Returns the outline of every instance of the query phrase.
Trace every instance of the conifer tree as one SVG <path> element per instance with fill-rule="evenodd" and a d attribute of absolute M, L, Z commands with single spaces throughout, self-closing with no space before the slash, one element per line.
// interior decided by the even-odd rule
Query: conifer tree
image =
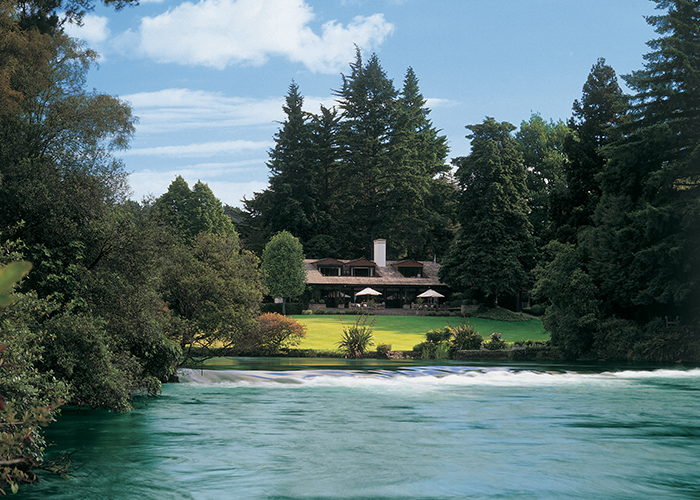
<path fill-rule="evenodd" d="M 455 159 L 453 163 L 458 167 L 456 174 L 460 187 L 460 196 L 458 209 L 459 231 L 442 264 L 439 275 L 443 281 L 456 290 L 472 292 L 489 305 L 495 304 L 501 293 L 517 294 L 526 289 L 531 282 L 530 273 L 535 264 L 535 249 L 528 216 L 526 176 L 521 157 L 511 133 L 516 127 L 506 122 L 500 123 L 489 117 L 481 124 L 469 126 L 472 151 L 469 156 Z"/>
<path fill-rule="evenodd" d="M 682 322 L 698 324 L 700 295 L 698 291 L 700 262 L 697 250 L 700 246 L 700 100 L 700 3 L 689 0 L 656 0 L 657 8 L 668 10 L 664 15 L 650 16 L 647 20 L 661 36 L 647 43 L 652 51 L 645 55 L 645 68 L 623 78 L 636 93 L 631 100 L 631 122 L 622 128 L 622 137 L 604 150 L 609 160 L 600 176 L 602 196 L 594 217 L 596 227 L 588 241 L 591 254 L 590 271 L 600 288 L 609 314 L 645 323 L 655 316 L 682 316 Z"/>
<path fill-rule="evenodd" d="M 383 190 L 386 195 L 385 204 L 387 212 L 383 218 L 384 226 L 382 232 L 388 240 L 390 254 L 397 258 L 425 258 L 436 251 L 435 235 L 444 230 L 445 221 L 439 217 L 446 211 L 430 204 L 430 196 L 441 193 L 439 184 L 444 182 L 439 176 L 444 175 L 450 168 L 445 162 L 448 150 L 445 136 L 440 136 L 428 117 L 430 110 L 424 106 L 426 101 L 420 91 L 417 77 L 411 67 L 406 72 L 403 88 L 396 102 L 396 120 L 389 145 L 391 158 L 386 175 L 382 178 Z"/>
<path fill-rule="evenodd" d="M 382 68 L 376 55 L 372 55 L 367 62 L 363 62 L 361 52 L 357 49 L 355 62 L 350 65 L 351 71 L 349 75 L 343 75 L 343 84 L 337 94 L 342 119 L 340 124 L 339 139 L 342 168 L 339 172 L 337 190 L 338 194 L 344 201 L 338 213 L 339 234 L 347 236 L 341 244 L 347 256 L 365 255 L 374 239 L 382 236 L 383 218 L 386 214 L 386 202 L 383 191 L 386 187 L 386 178 L 391 162 L 389 147 L 395 120 L 395 101 L 397 94 L 392 82 Z"/>
<path fill-rule="evenodd" d="M 601 149 L 616 139 L 619 134 L 617 126 L 624 118 L 626 100 L 619 85 L 614 69 L 607 65 L 604 58 L 600 58 L 593 67 L 584 86 L 581 100 L 575 100 L 573 106 L 573 115 L 569 122 L 569 128 L 573 133 L 565 138 L 564 149 L 567 159 L 563 166 L 564 184 L 559 186 L 550 198 L 550 215 L 553 225 L 552 229 L 554 237 L 561 241 L 575 243 L 578 231 L 593 224 L 593 215 L 601 194 L 599 174 L 603 171 L 606 160 Z"/>

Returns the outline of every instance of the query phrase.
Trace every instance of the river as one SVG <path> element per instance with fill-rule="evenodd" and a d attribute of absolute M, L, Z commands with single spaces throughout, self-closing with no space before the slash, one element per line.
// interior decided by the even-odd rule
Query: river
<path fill-rule="evenodd" d="M 700 499 L 700 369 L 551 364 L 475 364 L 407 365 L 319 360 L 239 360 L 229 369 L 180 371 L 181 383 L 165 385 L 160 398 L 136 398 L 135 409 L 127 414 L 67 409 L 47 431 L 47 438 L 56 444 L 48 454 L 75 452 L 71 458 L 78 469 L 73 480 L 43 476 L 39 485 L 23 486 L 15 498 L 38 499 L 450 499 Z"/>

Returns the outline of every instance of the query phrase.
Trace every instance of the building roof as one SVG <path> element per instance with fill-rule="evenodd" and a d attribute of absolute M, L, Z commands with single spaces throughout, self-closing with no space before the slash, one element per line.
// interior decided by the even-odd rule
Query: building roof
<path fill-rule="evenodd" d="M 307 284 L 312 285 L 326 285 L 374 287 L 379 286 L 408 286 L 427 287 L 446 286 L 438 279 L 438 271 L 441 265 L 430 261 L 418 261 L 424 270 L 423 277 L 405 277 L 393 266 L 402 261 L 387 261 L 385 267 L 376 266 L 377 276 L 369 277 L 347 276 L 323 276 L 314 264 L 320 261 L 316 259 L 306 259 L 305 264 L 307 276 Z M 356 260 L 340 260 L 344 265 L 351 262 L 355 265 Z"/>

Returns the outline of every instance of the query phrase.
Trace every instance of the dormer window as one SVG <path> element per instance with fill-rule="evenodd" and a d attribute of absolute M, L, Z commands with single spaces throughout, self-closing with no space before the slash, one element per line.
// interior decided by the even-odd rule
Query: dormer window
<path fill-rule="evenodd" d="M 380 275 L 377 272 L 375 262 L 365 259 L 357 259 L 346 263 L 348 276 L 363 277 L 375 277 Z"/>
<path fill-rule="evenodd" d="M 417 261 L 411 260 L 404 260 L 391 265 L 404 277 L 411 278 L 419 278 L 426 277 L 423 270 L 423 264 Z"/>
<path fill-rule="evenodd" d="M 422 271 L 423 271 L 422 267 L 401 267 L 397 270 L 405 277 L 419 277 L 419 279 L 422 275 Z"/>
<path fill-rule="evenodd" d="M 318 269 L 320 273 L 324 276 L 341 276 L 341 268 L 336 266 L 319 266 Z"/>
<path fill-rule="evenodd" d="M 374 275 L 374 268 L 372 267 L 352 267 L 351 270 L 351 274 L 352 276 L 361 277 L 373 277 Z"/>

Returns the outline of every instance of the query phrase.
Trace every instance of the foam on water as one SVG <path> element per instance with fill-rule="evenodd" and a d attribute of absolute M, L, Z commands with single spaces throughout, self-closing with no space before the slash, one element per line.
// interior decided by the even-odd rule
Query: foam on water
<path fill-rule="evenodd" d="M 405 368 L 398 370 L 308 370 L 279 371 L 235 370 L 210 370 L 180 369 L 179 375 L 182 382 L 201 384 L 215 384 L 231 386 L 279 385 L 284 386 L 290 385 L 324 387 L 384 388 L 433 388 L 457 386 L 476 386 L 527 387 L 548 386 L 625 384 L 643 381 L 668 380 L 700 381 L 700 369 L 664 369 L 649 371 L 626 370 L 617 372 L 583 373 L 572 371 L 551 371 L 508 368 L 484 368 L 449 366 Z"/>

